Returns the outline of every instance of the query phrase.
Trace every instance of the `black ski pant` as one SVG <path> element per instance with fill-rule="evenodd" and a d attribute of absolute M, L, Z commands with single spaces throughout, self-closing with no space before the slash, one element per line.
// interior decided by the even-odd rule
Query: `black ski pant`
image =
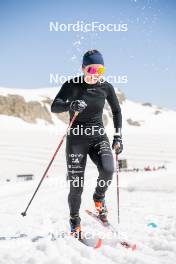
<path fill-rule="evenodd" d="M 97 181 L 97 185 L 95 189 L 95 194 L 99 196 L 104 197 L 106 191 L 112 180 L 114 169 L 114 164 L 113 157 L 109 142 L 107 135 L 95 137 L 68 135 L 67 138 L 66 148 L 67 170 L 68 174 L 67 175 L 67 180 L 69 181 L 70 189 L 68 197 L 69 208 L 71 217 L 78 216 L 81 203 L 81 197 L 83 190 L 84 176 L 87 158 L 87 155 L 89 155 L 91 159 L 96 165 L 99 173 Z"/>

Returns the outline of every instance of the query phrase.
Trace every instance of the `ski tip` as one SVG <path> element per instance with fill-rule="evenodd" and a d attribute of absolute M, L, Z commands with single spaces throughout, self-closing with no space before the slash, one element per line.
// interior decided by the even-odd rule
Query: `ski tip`
<path fill-rule="evenodd" d="M 98 239 L 98 240 L 94 248 L 97 249 L 101 247 L 102 245 L 102 239 Z"/>
<path fill-rule="evenodd" d="M 135 244 L 130 244 L 126 242 L 121 242 L 121 244 L 124 248 L 128 249 L 132 249 L 130 250 L 135 251 L 137 249 L 137 245 Z"/>
<path fill-rule="evenodd" d="M 137 245 L 135 244 L 133 245 L 131 245 L 131 250 L 133 251 L 137 250 Z"/>

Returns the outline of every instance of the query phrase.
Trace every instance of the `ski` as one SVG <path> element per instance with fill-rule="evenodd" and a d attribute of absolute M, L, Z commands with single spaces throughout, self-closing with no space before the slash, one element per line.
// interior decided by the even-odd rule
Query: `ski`
<path fill-rule="evenodd" d="M 89 247 L 91 247 L 95 249 L 97 249 L 101 247 L 102 245 L 102 240 L 99 238 L 93 238 L 95 239 L 87 238 L 84 237 L 80 239 L 75 238 L 78 240 L 78 241 Z"/>
<path fill-rule="evenodd" d="M 106 222 L 101 221 L 96 214 L 89 210 L 85 210 L 86 213 L 99 223 L 104 227 L 108 229 L 113 234 L 118 235 L 118 231 L 116 229 L 109 221 L 104 221 Z M 121 244 L 120 245 L 124 247 L 124 248 L 131 249 L 132 251 L 136 250 L 137 247 L 136 244 L 133 244 L 121 239 L 117 238 L 117 242 Z"/>
<path fill-rule="evenodd" d="M 91 247 L 95 249 L 97 249 L 101 247 L 102 245 L 102 239 L 98 238 L 99 237 L 93 238 L 92 239 L 92 235 L 89 233 L 81 232 L 81 237 L 79 238 L 75 237 L 69 233 L 66 233 L 66 236 L 71 237 L 74 239 L 75 239 L 80 242 L 86 246 Z"/>

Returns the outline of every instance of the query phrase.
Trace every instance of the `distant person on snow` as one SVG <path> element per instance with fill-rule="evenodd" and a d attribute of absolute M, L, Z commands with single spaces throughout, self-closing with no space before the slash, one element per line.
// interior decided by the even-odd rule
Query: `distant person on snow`
<path fill-rule="evenodd" d="M 68 201 L 70 212 L 70 219 L 71 233 L 75 236 L 81 235 L 81 229 L 80 225 L 81 219 L 79 215 L 79 211 L 81 203 L 81 197 L 83 190 L 84 173 L 87 159 L 87 155 L 89 155 L 92 161 L 96 164 L 99 174 L 96 187 L 93 196 L 96 212 L 100 220 L 104 222 L 107 221 L 107 209 L 105 203 L 105 194 L 110 183 L 111 183 L 114 170 L 114 162 L 109 140 L 105 132 L 101 133 L 104 129 L 102 118 L 102 116 L 105 100 L 109 103 L 112 111 L 115 130 L 112 147 L 116 152 L 118 154 L 122 152 L 123 148 L 121 133 L 122 121 L 121 109 L 113 87 L 111 84 L 106 81 L 102 81 L 104 70 L 104 61 L 101 53 L 96 50 L 91 50 L 84 53 L 82 66 L 83 76 L 76 77 L 64 83 L 54 100 L 51 107 L 51 111 L 54 113 L 59 113 L 69 111 L 70 119 L 72 118 L 75 112 L 80 112 L 79 113 L 67 136 L 66 149 L 66 158 L 67 162 L 68 178 L 70 185 L 70 191 L 68 197 Z M 75 185 L 76 180 L 79 184 Z"/>

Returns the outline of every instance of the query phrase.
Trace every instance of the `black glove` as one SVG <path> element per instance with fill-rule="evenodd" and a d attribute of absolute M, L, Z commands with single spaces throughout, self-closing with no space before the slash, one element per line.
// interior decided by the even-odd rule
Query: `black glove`
<path fill-rule="evenodd" d="M 75 100 L 77 101 L 72 101 L 70 105 L 70 109 L 73 111 L 78 112 L 82 112 L 87 106 L 87 105 L 84 100 Z"/>
<path fill-rule="evenodd" d="M 112 149 L 115 149 L 115 153 L 118 154 L 119 154 L 123 151 L 123 147 L 122 138 L 120 135 L 114 135 L 114 137 L 112 145 Z"/>

